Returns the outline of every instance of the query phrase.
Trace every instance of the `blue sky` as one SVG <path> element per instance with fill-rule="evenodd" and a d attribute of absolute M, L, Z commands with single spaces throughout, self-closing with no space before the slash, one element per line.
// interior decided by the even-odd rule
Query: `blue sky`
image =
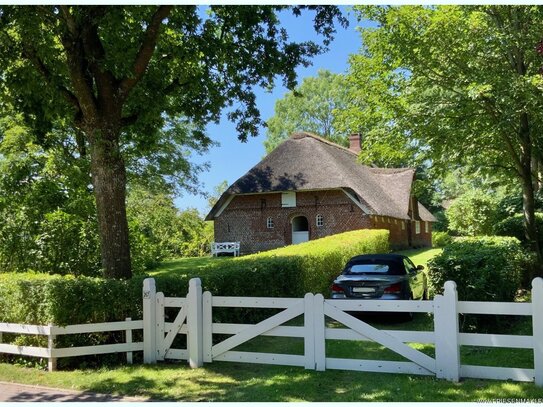
<path fill-rule="evenodd" d="M 263 143 L 265 139 L 266 131 L 263 127 L 258 136 L 249 138 L 247 142 L 243 143 L 238 140 L 235 125 L 227 120 L 224 116 L 219 124 L 210 124 L 207 128 L 208 135 L 221 145 L 212 148 L 203 156 L 192 156 L 192 161 L 197 163 L 208 162 L 210 166 L 209 170 L 200 174 L 199 181 L 203 186 L 202 191 L 212 192 L 215 186 L 226 180 L 230 185 L 234 182 L 262 159 L 265 154 Z M 345 73 L 348 68 L 348 56 L 357 52 L 361 45 L 360 36 L 356 30 L 357 24 L 353 11 L 346 7 L 341 7 L 351 23 L 347 29 L 338 26 L 335 38 L 331 44 L 328 52 L 313 58 L 313 64 L 306 68 L 302 67 L 297 70 L 299 84 L 305 77 L 316 76 L 318 69 L 326 69 L 336 73 Z M 320 41 L 318 36 L 314 33 L 310 13 L 297 18 L 289 14 L 282 17 L 282 24 L 286 28 L 290 38 L 297 41 L 310 40 Z M 257 105 L 264 121 L 273 116 L 275 102 L 283 97 L 288 90 L 279 84 L 271 93 L 261 89 L 256 91 Z M 181 209 L 197 208 L 204 216 L 207 212 L 207 199 L 203 196 L 185 193 L 175 199 L 176 206 Z"/>

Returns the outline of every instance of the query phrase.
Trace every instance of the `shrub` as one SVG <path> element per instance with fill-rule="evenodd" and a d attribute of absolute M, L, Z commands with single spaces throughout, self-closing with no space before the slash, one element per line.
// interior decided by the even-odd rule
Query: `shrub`
<path fill-rule="evenodd" d="M 456 281 L 459 300 L 472 301 L 513 301 L 516 293 L 521 284 L 523 272 L 528 265 L 529 260 L 517 239 L 509 237 L 474 237 L 472 238 L 459 238 L 444 248 L 443 252 L 429 261 L 429 267 L 428 276 L 430 284 L 436 294 L 442 294 L 444 283 L 448 280 Z"/>
<path fill-rule="evenodd" d="M 509 236 L 514 237 L 521 241 L 522 243 L 526 244 L 526 239 L 524 229 L 524 219 L 523 214 L 517 214 L 501 221 L 494 226 L 494 234 L 501 236 Z M 536 218 L 536 224 L 538 231 L 538 236 L 540 244 L 543 244 L 543 213 L 539 212 L 535 214 Z"/>
<path fill-rule="evenodd" d="M 432 234 L 432 246 L 435 247 L 444 247 L 448 245 L 452 242 L 452 237 L 446 232 L 439 232 L 433 231 Z"/>
<path fill-rule="evenodd" d="M 455 199 L 446 212 L 449 230 L 461 236 L 470 236 L 487 235 L 491 234 L 493 225 L 496 223 L 497 217 L 496 208 L 497 202 L 496 198 L 480 190 L 472 190 Z"/>

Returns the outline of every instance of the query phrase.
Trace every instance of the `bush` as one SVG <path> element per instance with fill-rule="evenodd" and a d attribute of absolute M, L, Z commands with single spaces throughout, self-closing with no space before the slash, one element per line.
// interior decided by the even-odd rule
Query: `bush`
<path fill-rule="evenodd" d="M 524 228 L 524 218 L 523 214 L 517 214 L 513 216 L 505 219 L 498 223 L 494 227 L 494 233 L 499 236 L 508 236 L 515 237 L 524 244 L 527 244 L 526 240 Z M 540 244 L 543 244 L 543 213 L 539 212 L 535 214 L 536 218 L 536 224 L 538 231 L 538 236 Z"/>
<path fill-rule="evenodd" d="M 429 282 L 435 294 L 442 294 L 444 283 L 448 280 L 456 281 L 459 300 L 470 301 L 513 301 L 523 278 L 524 270 L 529 266 L 529 258 L 524 252 L 518 239 L 509 237 L 475 237 L 471 238 L 459 238 L 444 248 L 442 253 L 430 260 L 428 274 Z"/>
<path fill-rule="evenodd" d="M 452 242 L 452 237 L 446 232 L 439 232 L 433 231 L 432 234 L 432 246 L 435 247 L 444 247 L 448 245 Z"/>

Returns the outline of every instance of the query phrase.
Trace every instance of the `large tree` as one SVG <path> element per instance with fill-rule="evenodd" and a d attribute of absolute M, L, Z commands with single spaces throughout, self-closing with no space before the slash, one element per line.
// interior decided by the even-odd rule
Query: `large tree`
<path fill-rule="evenodd" d="M 276 146 L 289 137 L 293 132 L 306 131 L 314 133 L 341 144 L 348 144 L 347 133 L 344 128 L 338 130 L 335 118 L 338 111 L 346 108 L 349 94 L 346 82 L 343 75 L 320 69 L 317 76 L 305 78 L 300 85 L 275 103 L 274 114 L 267 122 L 267 137 L 264 143 L 267 152 L 272 151 Z"/>
<path fill-rule="evenodd" d="M 207 142 L 201 128 L 209 121 L 218 121 L 222 108 L 230 107 L 229 118 L 236 122 L 240 140 L 256 134 L 260 121 L 253 90 L 255 86 L 271 87 L 277 74 L 289 89 L 296 85 L 296 66 L 309 64 L 308 58 L 322 51 L 323 47 L 312 42 L 297 43 L 289 41 L 287 34 L 279 25 L 278 12 L 287 8 L 298 15 L 304 7 L 268 6 L 211 6 L 206 10 L 193 6 L 0 6 L 0 88 L 2 96 L 25 116 L 26 122 L 44 139 L 54 126 L 72 127 L 81 157 L 89 157 L 100 234 L 102 265 L 106 277 L 127 278 L 131 276 L 129 243 L 125 204 L 127 175 L 125 161 L 126 150 L 147 151 L 161 142 L 159 134 L 168 119 L 174 121 L 184 120 L 192 129 L 191 138 Z M 334 31 L 334 18 L 346 24 L 337 7 L 309 6 L 315 13 L 314 29 L 324 36 L 326 46 Z M 142 155 L 141 161 L 146 163 L 146 155 Z M 166 161 L 158 157 L 157 164 Z"/>
<path fill-rule="evenodd" d="M 359 16 L 378 22 L 377 28 L 362 29 L 364 48 L 360 54 L 352 58 L 349 79 L 357 89 L 357 96 L 370 106 L 367 110 L 353 112 L 362 127 L 366 128 L 368 139 L 380 145 L 391 145 L 406 152 L 415 146 L 421 159 L 431 164 L 433 170 L 447 171 L 451 168 L 462 166 L 502 175 L 504 182 L 520 184 L 522 188 L 526 235 L 531 247 L 541 259 L 534 214 L 534 189 L 538 189 L 543 152 L 543 110 L 542 77 L 538 73 L 541 64 L 536 48 L 543 31 L 543 9 L 537 6 L 403 6 L 399 7 L 358 7 Z"/>

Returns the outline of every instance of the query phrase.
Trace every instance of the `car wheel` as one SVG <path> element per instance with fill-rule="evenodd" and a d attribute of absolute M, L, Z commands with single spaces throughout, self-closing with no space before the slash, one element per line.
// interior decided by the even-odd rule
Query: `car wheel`
<path fill-rule="evenodd" d="M 403 320 L 406 322 L 412 321 L 414 316 L 414 313 L 412 312 L 406 312 L 401 314 L 403 314 Z M 411 295 L 409 299 L 409 301 L 411 301 L 413 300 L 413 296 Z"/>
<path fill-rule="evenodd" d="M 423 293 L 422 300 L 427 300 L 429 299 L 428 288 L 426 288 Z"/>

